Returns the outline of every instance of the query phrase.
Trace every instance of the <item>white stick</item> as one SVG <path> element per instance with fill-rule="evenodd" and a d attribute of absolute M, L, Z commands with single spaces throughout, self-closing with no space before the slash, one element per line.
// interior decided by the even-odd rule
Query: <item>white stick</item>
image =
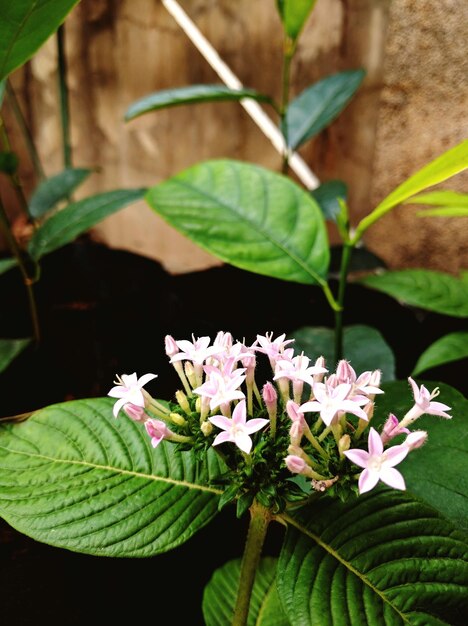
<path fill-rule="evenodd" d="M 172 16 L 198 50 L 222 80 L 227 87 L 234 89 L 243 89 L 242 83 L 221 58 L 217 52 L 203 35 L 181 7 L 176 0 L 161 0 L 163 5 Z M 240 100 L 241 104 L 265 135 L 270 140 L 277 151 L 282 155 L 288 151 L 283 135 L 257 102 L 251 99 L 245 98 Z M 297 152 L 291 151 L 289 155 L 289 165 L 307 189 L 315 189 L 319 186 L 320 181 Z"/>

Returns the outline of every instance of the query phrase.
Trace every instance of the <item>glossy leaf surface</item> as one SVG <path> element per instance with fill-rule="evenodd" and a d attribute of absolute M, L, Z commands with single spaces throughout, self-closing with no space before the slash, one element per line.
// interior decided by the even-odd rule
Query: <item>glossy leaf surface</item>
<path fill-rule="evenodd" d="M 380 489 L 345 503 L 323 498 L 289 530 L 280 557 L 278 568 L 278 590 L 285 612 L 292 623 L 304 626 L 402 626 L 406 624 L 426 626 L 443 623 L 452 624 L 451 617 L 462 619 L 468 607 L 468 547 L 465 534 L 456 530 L 433 509 L 405 493 L 396 490 Z"/>
<path fill-rule="evenodd" d="M 200 84 L 158 91 L 145 96 L 131 104 L 125 114 L 125 120 L 129 121 L 146 113 L 164 108 L 182 105 L 221 101 L 238 101 L 245 98 L 248 98 L 264 102 L 272 102 L 271 98 L 252 89 L 233 89 L 223 85 L 218 85 Z"/>
<path fill-rule="evenodd" d="M 206 626 L 226 626 L 232 622 L 236 600 L 236 591 L 239 583 L 241 560 L 238 559 L 227 563 L 216 571 L 205 588 L 202 607 Z M 266 557 L 260 560 L 254 584 L 247 622 L 247 626 L 289 626 L 290 622 L 287 619 L 280 604 L 276 588 L 276 571 L 277 559 Z"/>
<path fill-rule="evenodd" d="M 0 0 L 0 13 L 2 17 L 0 21 L 0 79 L 4 78 L 17 68 L 24 64 L 37 50 L 58 28 L 72 8 L 77 4 L 78 0 L 24 0 Z"/>
<path fill-rule="evenodd" d="M 358 375 L 364 371 L 380 369 L 382 373 L 382 380 L 393 380 L 395 376 L 395 359 L 392 351 L 379 331 L 374 328 L 363 325 L 345 326 L 343 333 L 343 346 L 344 358 L 348 360 Z M 326 366 L 331 373 L 336 365 L 334 361 L 334 333 L 332 329 L 321 327 L 302 327 L 290 335 L 295 338 L 295 353 L 302 351 L 313 360 L 322 355 L 326 361 Z"/>
<path fill-rule="evenodd" d="M 26 338 L 22 339 L 0 339 L 0 373 L 5 370 L 8 366 L 29 344 L 31 342 L 31 338 Z"/>
<path fill-rule="evenodd" d="M 468 332 L 461 331 L 448 334 L 442 337 L 429 346 L 420 356 L 413 370 L 412 375 L 414 376 L 433 368 L 451 362 L 466 358 L 468 358 Z"/>
<path fill-rule="evenodd" d="M 69 204 L 46 220 L 34 233 L 29 243 L 29 251 L 33 259 L 38 260 L 43 256 L 69 243 L 108 216 L 126 206 L 144 197 L 146 189 L 131 189 L 129 190 L 117 190 L 103 193 Z"/>
<path fill-rule="evenodd" d="M 149 205 L 171 225 L 207 251 L 224 261 L 246 270 L 290 281 L 309 284 L 323 281 L 326 276 L 329 262 L 329 249 L 324 221 L 319 209 L 309 194 L 289 179 L 259 166 L 232 160 L 215 160 L 201 163 L 150 189 L 146 197 Z"/>
<path fill-rule="evenodd" d="M 57 404 L 39 411 L 25 422 L 0 426 L 0 514 L 11 526 L 41 542 L 75 551 L 104 556 L 141 557 L 168 551 L 186 541 L 216 515 L 219 492 L 209 482 L 220 474 L 219 458 L 211 452 L 202 467 L 197 465 L 191 452 L 175 452 L 175 446 L 163 443 L 154 450 L 143 426 L 125 418 L 115 419 L 112 415 L 112 402 L 108 397 Z"/>
<path fill-rule="evenodd" d="M 32 217 L 39 218 L 55 207 L 58 202 L 65 199 L 91 174 L 92 170 L 81 168 L 75 168 L 71 169 L 67 169 L 41 182 L 35 190 L 29 201 L 29 211 Z"/>
<path fill-rule="evenodd" d="M 287 143 L 292 149 L 296 149 L 321 131 L 335 119 L 348 103 L 360 85 L 365 75 L 364 70 L 349 70 L 326 77 L 306 89 L 294 100 L 289 104 L 286 114 Z"/>
<path fill-rule="evenodd" d="M 446 273 L 423 269 L 409 269 L 394 271 L 386 271 L 373 276 L 369 276 L 359 279 L 359 283 L 387 294 L 404 304 L 455 317 L 468 317 L 468 284 L 464 281 Z"/>

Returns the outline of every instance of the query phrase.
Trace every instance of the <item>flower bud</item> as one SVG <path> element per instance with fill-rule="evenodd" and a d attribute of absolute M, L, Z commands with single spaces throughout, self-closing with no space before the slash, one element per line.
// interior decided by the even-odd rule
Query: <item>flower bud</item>
<path fill-rule="evenodd" d="M 177 390 L 175 396 L 177 401 L 179 405 L 186 414 L 190 414 L 191 410 L 190 411 L 190 406 L 186 395 L 185 394 L 182 390 Z"/>
<path fill-rule="evenodd" d="M 171 432 L 163 421 L 150 418 L 145 423 L 145 427 L 148 434 L 151 438 L 151 444 L 155 449 L 163 439 L 169 436 Z"/>
<path fill-rule="evenodd" d="M 336 377 L 338 380 L 338 384 L 345 383 L 349 383 L 354 381 L 356 377 L 355 371 L 350 365 L 348 361 L 341 359 L 338 363 L 336 370 Z"/>
<path fill-rule="evenodd" d="M 126 403 L 123 408 L 128 417 L 134 421 L 139 422 L 145 422 L 147 417 L 144 408 L 131 403 Z"/>
<path fill-rule="evenodd" d="M 411 450 L 416 449 L 424 445 L 426 441 L 428 436 L 427 432 L 423 431 L 414 431 L 410 432 L 403 443 Z"/>
<path fill-rule="evenodd" d="M 306 463 L 301 457 L 293 455 L 289 455 L 285 458 L 285 462 L 288 469 L 293 473 L 301 474 L 304 470 L 308 467 Z"/>
<path fill-rule="evenodd" d="M 167 356 L 171 357 L 178 353 L 179 349 L 175 341 L 172 336 L 168 335 L 166 335 L 165 340 L 165 351 Z"/>
<path fill-rule="evenodd" d="M 197 381 L 193 364 L 189 361 L 186 361 L 184 367 L 185 374 L 189 382 L 192 387 L 193 388 L 197 387 Z"/>
<path fill-rule="evenodd" d="M 326 370 L 325 363 L 325 359 L 323 356 L 319 356 L 315 362 L 314 367 L 317 368 L 322 368 L 326 371 L 317 374 L 313 375 L 313 381 L 316 382 L 322 382 L 325 374 L 327 370 Z"/>
<path fill-rule="evenodd" d="M 344 454 L 342 453 L 350 448 L 351 439 L 350 441 L 350 437 L 347 433 L 340 438 L 340 439 L 338 443 L 338 448 L 340 456 Z"/>
<path fill-rule="evenodd" d="M 213 430 L 213 426 L 212 423 L 207 420 L 205 420 L 200 426 L 202 432 L 205 436 L 209 436 Z"/>
<path fill-rule="evenodd" d="M 183 416 L 177 413 L 173 412 L 171 412 L 169 416 L 170 420 L 175 424 L 182 426 L 186 424 L 187 423 Z"/>
<path fill-rule="evenodd" d="M 385 423 L 382 430 L 381 435 L 382 442 L 385 446 L 385 444 L 396 436 L 403 433 L 409 434 L 410 431 L 406 428 L 402 428 L 396 416 L 390 413 L 388 418 Z"/>

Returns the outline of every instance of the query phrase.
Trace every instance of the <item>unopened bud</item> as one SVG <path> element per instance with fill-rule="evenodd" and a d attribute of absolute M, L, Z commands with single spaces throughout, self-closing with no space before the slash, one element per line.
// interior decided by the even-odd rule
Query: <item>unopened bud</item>
<path fill-rule="evenodd" d="M 416 449 L 424 445 L 426 441 L 428 436 L 427 432 L 423 431 L 413 431 L 405 438 L 404 444 L 411 450 Z"/>
<path fill-rule="evenodd" d="M 275 387 L 269 381 L 263 386 L 262 393 L 263 399 L 267 408 L 272 407 L 272 406 L 276 407 L 277 399 L 277 393 Z"/>
<path fill-rule="evenodd" d="M 209 436 L 213 430 L 213 426 L 212 423 L 207 420 L 205 420 L 200 426 L 202 432 L 205 436 Z"/>
<path fill-rule="evenodd" d="M 338 449 L 341 457 L 345 451 L 349 450 L 351 441 L 349 436 L 350 435 L 346 434 L 339 439 L 338 445 Z"/>
<path fill-rule="evenodd" d="M 184 366 L 184 370 L 187 378 L 193 389 L 197 386 L 197 382 L 194 368 L 193 364 L 189 361 L 186 361 L 185 365 Z"/>
<path fill-rule="evenodd" d="M 147 418 L 144 408 L 131 403 L 126 403 L 123 408 L 128 417 L 134 421 L 139 422 L 144 422 Z"/>
<path fill-rule="evenodd" d="M 190 414 L 191 411 L 189 403 L 187 397 L 183 391 L 181 390 L 177 390 L 175 396 L 177 401 L 179 405 L 186 414 Z"/>
<path fill-rule="evenodd" d="M 171 412 L 169 418 L 170 416 L 171 421 L 175 424 L 183 426 L 187 423 L 183 416 L 177 413 L 173 412 Z"/>
<path fill-rule="evenodd" d="M 390 413 L 383 427 L 381 434 L 382 443 L 385 444 L 396 436 L 403 433 L 409 434 L 410 431 L 406 428 L 402 428 L 396 416 Z"/>
<path fill-rule="evenodd" d="M 165 351 L 167 356 L 171 357 L 178 353 L 179 349 L 175 341 L 172 336 L 168 335 L 166 335 L 165 340 Z"/>
<path fill-rule="evenodd" d="M 196 412 L 201 413 L 202 403 L 202 399 L 200 396 L 196 398 L 195 407 L 196 408 Z"/>
<path fill-rule="evenodd" d="M 288 455 L 285 459 L 285 463 L 288 469 L 293 473 L 301 474 L 304 470 L 308 467 L 305 461 L 301 457 L 293 455 Z"/>
<path fill-rule="evenodd" d="M 321 368 L 325 371 L 313 375 L 313 381 L 316 382 L 322 382 L 324 377 L 324 375 L 327 371 L 325 365 L 325 359 L 322 355 L 316 359 L 314 367 L 317 368 Z"/>
<path fill-rule="evenodd" d="M 354 382 L 356 375 L 354 369 L 350 365 L 348 361 L 343 359 L 338 362 L 336 370 L 336 376 L 338 380 L 338 384 L 343 383 L 347 383 Z"/>

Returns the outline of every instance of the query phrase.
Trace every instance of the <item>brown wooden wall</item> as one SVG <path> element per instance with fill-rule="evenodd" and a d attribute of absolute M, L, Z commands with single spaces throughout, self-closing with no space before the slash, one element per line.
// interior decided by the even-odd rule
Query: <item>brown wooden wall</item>
<path fill-rule="evenodd" d="M 364 67 L 368 73 L 359 94 L 340 117 L 317 138 L 301 150 L 301 154 L 320 179 L 342 178 L 350 187 L 350 203 L 354 224 L 408 175 L 466 137 L 468 90 L 468 3 L 464 0 L 319 0 L 301 38 L 292 73 L 292 96 L 323 76 L 344 69 Z M 228 103 L 178 107 L 157 112 L 125 124 L 123 114 L 132 101 L 155 90 L 196 83 L 221 82 L 158 0 L 82 0 L 66 20 L 66 48 L 68 57 L 74 165 L 100 168 L 80 190 L 80 195 L 122 187 L 150 186 L 205 158 L 227 157 L 255 162 L 276 170 L 281 162 L 273 148 L 238 103 Z M 245 85 L 280 97 L 281 31 L 274 0 L 182 0 L 181 5 Z M 399 207 L 368 231 L 365 243 L 394 267 L 424 267 L 454 272 L 468 265 L 468 220 L 464 218 L 416 218 L 416 207 Z M 114 247 L 123 248 L 154 258 L 176 273 L 207 267 L 219 263 L 167 226 L 142 201 L 110 217 L 93 231 L 96 237 Z M 47 173 L 54 174 L 62 168 L 57 101 L 55 41 L 51 39 L 41 49 L 31 62 L 12 77 L 38 145 Z M 468 177 L 462 173 L 445 185 L 453 189 L 468 192 Z M 27 193 L 33 181 L 27 166 L 23 165 Z"/>

